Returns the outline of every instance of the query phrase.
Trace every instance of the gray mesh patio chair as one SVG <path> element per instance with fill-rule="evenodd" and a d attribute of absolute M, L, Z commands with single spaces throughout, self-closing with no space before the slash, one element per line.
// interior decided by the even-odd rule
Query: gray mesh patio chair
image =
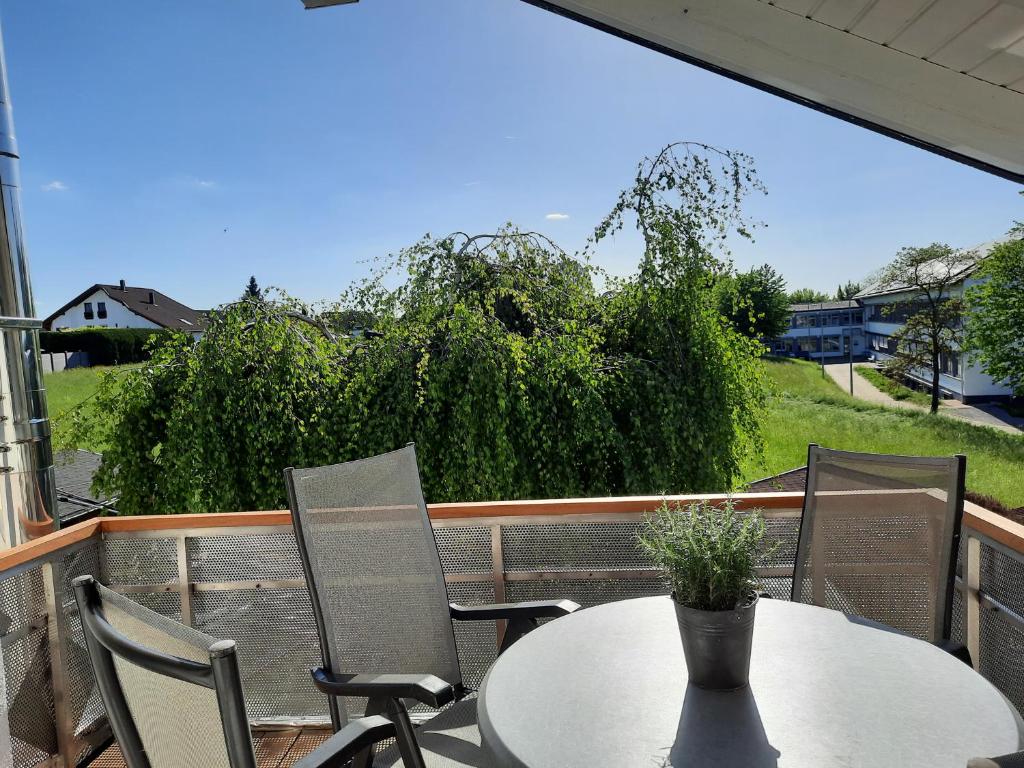
<path fill-rule="evenodd" d="M 449 603 L 438 550 L 421 489 L 414 447 L 410 445 L 392 453 L 333 466 L 285 470 L 290 507 L 318 629 L 323 661 L 322 668 L 313 671 L 315 685 L 328 696 L 335 730 L 346 721 L 342 697 L 367 698 L 366 715 L 385 714 L 397 724 L 397 747 L 375 756 L 370 751 L 360 759 L 375 766 L 395 766 L 400 758 L 405 768 L 479 766 L 487 764 L 479 749 L 475 697 L 463 684 L 452 621 L 507 620 L 501 651 L 537 625 L 538 619 L 562 616 L 580 607 L 566 600 L 465 607 Z M 405 701 L 443 710 L 414 732 Z"/>
<path fill-rule="evenodd" d="M 108 719 L 127 768 L 253 768 L 257 766 L 244 699 L 234 641 L 214 639 L 152 611 L 98 584 L 92 576 L 81 576 L 72 583 L 91 662 Z M 354 721 L 297 764 L 294 768 L 340 768 L 375 743 L 395 736 L 395 725 L 384 717 L 370 717 Z"/>
<path fill-rule="evenodd" d="M 994 758 L 973 758 L 967 763 L 967 768 L 1024 768 L 1024 751 L 1012 754 L 1006 755 Z"/>
<path fill-rule="evenodd" d="M 812 444 L 808 452 L 808 474 L 792 589 L 792 600 L 831 608 L 870 619 L 934 643 L 970 663 L 965 647 L 950 641 L 953 597 L 963 509 L 966 457 L 914 457 L 855 453 L 828 449 Z"/>

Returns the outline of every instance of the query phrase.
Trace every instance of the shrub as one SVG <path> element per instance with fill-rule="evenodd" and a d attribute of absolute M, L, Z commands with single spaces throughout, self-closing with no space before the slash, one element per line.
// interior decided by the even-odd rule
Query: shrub
<path fill-rule="evenodd" d="M 114 328 L 83 328 L 74 330 L 58 331 L 41 331 L 40 336 L 41 348 L 46 352 L 84 352 L 88 354 L 90 365 L 116 365 L 143 362 L 148 360 L 154 348 L 174 335 L 173 331 L 158 329 Z"/>
<path fill-rule="evenodd" d="M 735 502 L 730 499 L 719 507 L 703 501 L 682 505 L 663 504 L 657 513 L 647 517 L 638 538 L 639 545 L 666 574 L 671 585 L 674 597 L 680 604 L 694 609 L 710 611 L 730 610 L 746 603 L 753 597 L 757 584 L 755 568 L 766 530 L 765 524 L 759 510 L 741 514 L 736 511 Z"/>

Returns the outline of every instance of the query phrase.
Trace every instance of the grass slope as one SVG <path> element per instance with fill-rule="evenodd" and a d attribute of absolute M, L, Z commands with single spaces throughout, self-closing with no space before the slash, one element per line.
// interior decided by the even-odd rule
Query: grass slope
<path fill-rule="evenodd" d="M 968 457 L 968 488 L 990 495 L 1012 508 L 1024 506 L 1024 437 L 1017 436 L 939 416 L 867 405 L 853 399 L 827 378 L 822 378 L 818 366 L 803 361 L 769 359 L 763 364 L 779 390 L 772 402 L 764 428 L 766 446 L 763 460 L 749 459 L 744 468 L 742 481 L 747 482 L 804 465 L 808 443 L 815 442 L 828 447 L 867 452 L 921 455 L 948 455 L 964 452 Z"/>
<path fill-rule="evenodd" d="M 869 366 L 858 366 L 856 371 L 877 388 L 899 401 L 907 401 L 930 409 L 931 403 L 931 398 L 929 394 L 912 389 L 894 380 L 880 371 Z"/>
<path fill-rule="evenodd" d="M 123 366 L 117 367 L 98 366 L 86 368 L 76 368 L 44 375 L 44 383 L 47 393 L 48 410 L 55 436 L 60 432 L 65 421 L 64 415 L 80 404 L 87 403 L 84 407 L 89 408 L 88 401 L 97 390 L 102 375 L 107 371 L 124 369 L 137 366 Z M 79 448 L 102 452 L 103 446 L 95 445 L 80 445 Z"/>

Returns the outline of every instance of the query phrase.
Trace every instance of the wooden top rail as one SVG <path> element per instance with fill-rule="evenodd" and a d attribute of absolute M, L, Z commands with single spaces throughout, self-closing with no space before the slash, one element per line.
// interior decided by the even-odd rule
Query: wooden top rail
<path fill-rule="evenodd" d="M 1014 552 L 1024 555 L 1024 526 L 1004 516 L 991 511 L 965 500 L 963 527 L 983 535 L 1007 547 Z"/>
<path fill-rule="evenodd" d="M 802 508 L 803 494 L 797 491 L 760 494 L 607 497 L 601 498 L 452 503 L 427 505 L 431 519 L 444 520 L 544 516 L 640 514 L 655 511 L 663 502 L 684 503 L 699 500 L 720 502 L 732 497 L 740 509 L 762 508 L 771 516 L 771 510 L 793 510 Z M 186 529 L 291 526 L 290 512 L 274 511 L 97 518 L 48 535 L 0 553 L 0 573 L 51 554 L 103 533 L 125 533 L 149 531 L 174 531 Z M 964 526 L 1024 555 L 1024 526 L 969 502 L 965 502 Z"/>

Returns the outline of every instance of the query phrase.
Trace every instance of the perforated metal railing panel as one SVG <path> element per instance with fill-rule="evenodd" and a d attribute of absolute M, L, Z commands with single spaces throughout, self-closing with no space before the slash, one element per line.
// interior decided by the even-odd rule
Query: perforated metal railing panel
<path fill-rule="evenodd" d="M 238 640 L 251 717 L 265 723 L 325 723 L 326 703 L 309 682 L 308 670 L 319 663 L 319 645 L 293 533 L 281 527 L 232 532 L 228 529 L 171 531 L 134 538 L 127 534 L 109 535 L 0 577 L 0 628 L 15 767 L 25 768 L 47 762 L 66 743 L 74 759 L 89 752 L 105 734 L 101 705 L 95 692 L 69 584 L 77 574 L 92 573 L 130 593 L 130 598 L 175 620 L 189 619 L 198 630 Z M 501 521 L 437 520 L 435 534 L 451 600 L 467 604 L 549 598 L 569 598 L 586 606 L 667 592 L 665 582 L 652 570 L 633 544 L 638 520 L 611 519 L 604 523 L 594 514 L 583 518 L 511 518 Z M 1019 707 L 1024 708 L 1024 612 L 1024 556 L 981 539 L 980 669 Z M 769 540 L 761 564 L 764 588 L 776 598 L 788 598 L 800 520 L 796 512 L 789 510 L 768 520 Z M 496 656 L 497 629 L 494 622 L 456 622 L 455 629 L 460 665 L 465 684 L 475 688 Z M 48 568 L 59 600 L 57 646 L 50 644 L 44 568 Z M 72 734 L 58 737 L 59 718 L 55 706 L 53 648 L 59 649 L 63 705 Z M 953 604 L 953 639 L 966 640 L 966 601 L 960 589 Z M 267 756 L 289 742 L 289 751 L 316 736 L 295 735 L 266 741 Z M 182 614 L 178 552 L 186 552 L 188 616 Z M 289 765 L 270 755 L 264 764 Z"/>
<path fill-rule="evenodd" d="M 327 717 L 326 699 L 312 686 L 309 670 L 320 665 L 320 650 L 308 595 L 301 589 L 260 589 L 200 592 L 194 596 L 195 627 L 204 632 L 236 639 L 249 716 L 256 721 L 297 720 L 308 718 L 323 720 Z"/>
<path fill-rule="evenodd" d="M 1018 554 L 1009 551 L 993 542 L 983 542 L 981 549 L 981 587 L 984 594 L 996 602 L 983 603 L 980 620 L 980 671 L 998 687 L 1024 713 L 1024 617 L 1024 559 Z"/>
<path fill-rule="evenodd" d="M 46 605 L 41 567 L 35 567 L 0 580 L 0 633 L 3 637 L 4 668 L 9 719 L 9 729 L 15 766 L 34 766 L 46 761 L 57 752 L 57 731 L 50 675 L 50 656 L 46 623 Z"/>
<path fill-rule="evenodd" d="M 88 753 L 93 742 L 90 736 L 105 724 L 105 715 L 91 666 L 71 584 L 79 576 L 101 573 L 101 558 L 99 542 L 92 542 L 86 546 L 64 556 L 56 566 L 59 570 L 60 585 L 62 662 L 66 673 L 66 696 L 68 713 L 78 745 L 76 752 L 83 757 Z"/>
<path fill-rule="evenodd" d="M 100 551 L 102 564 L 102 572 L 111 574 L 124 581 L 117 583 L 144 585 L 176 582 L 178 578 L 178 566 L 176 552 L 176 541 L 172 539 L 142 538 L 107 538 Z"/>

